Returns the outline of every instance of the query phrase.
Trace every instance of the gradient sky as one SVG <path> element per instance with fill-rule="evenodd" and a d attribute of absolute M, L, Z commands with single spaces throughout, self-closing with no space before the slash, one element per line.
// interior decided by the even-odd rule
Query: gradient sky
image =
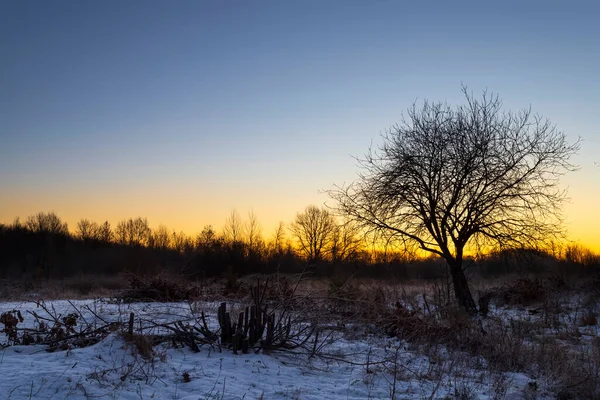
<path fill-rule="evenodd" d="M 0 0 L 0 223 L 44 211 L 54 211 L 73 227 L 80 218 L 116 222 L 126 217 L 147 216 L 152 226 L 161 224 L 193 234 L 209 223 L 220 229 L 233 208 L 243 216 L 253 209 L 268 236 L 280 219 L 287 223 L 308 204 L 322 204 L 328 198 L 319 191 L 354 179 L 357 171 L 353 156 L 362 156 L 413 102 L 425 99 L 462 103 L 461 83 L 478 95 L 485 87 L 501 96 L 507 109 L 529 107 L 549 118 L 573 140 L 583 137 L 582 150 L 574 161 L 582 168 L 564 179 L 570 190 L 571 202 L 565 209 L 571 238 L 600 251 L 600 168 L 593 165 L 600 160 L 600 5 L 572 2 L 452 2 L 348 1 L 14 1 Z"/>

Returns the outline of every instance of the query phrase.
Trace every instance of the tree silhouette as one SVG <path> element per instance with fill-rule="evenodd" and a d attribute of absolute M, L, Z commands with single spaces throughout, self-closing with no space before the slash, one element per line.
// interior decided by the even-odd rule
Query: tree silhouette
<path fill-rule="evenodd" d="M 151 231 L 147 219 L 139 217 L 134 219 L 130 218 L 127 220 L 120 221 L 117 225 L 115 232 L 116 242 L 123 245 L 138 246 L 144 246 L 148 245 L 151 238 Z"/>
<path fill-rule="evenodd" d="M 227 241 L 235 244 L 242 241 L 244 226 L 242 221 L 239 215 L 236 210 L 233 210 L 228 217 L 225 224 L 223 231 L 223 236 Z"/>
<path fill-rule="evenodd" d="M 67 222 L 63 223 L 61 219 L 53 212 L 45 213 L 41 212 L 33 216 L 29 216 L 26 221 L 25 224 L 26 229 L 36 233 L 40 233 L 57 234 L 68 235 L 68 227 Z"/>
<path fill-rule="evenodd" d="M 246 239 L 248 248 L 250 255 L 255 255 L 259 254 L 264 246 L 264 242 L 262 236 L 262 228 L 255 213 L 252 210 L 248 215 L 248 220 L 245 226 Z"/>
<path fill-rule="evenodd" d="M 81 240 L 86 241 L 99 240 L 100 232 L 100 228 L 96 222 L 89 221 L 88 219 L 81 219 L 77 224 L 76 232 L 75 233 L 75 237 Z"/>
<path fill-rule="evenodd" d="M 568 143 L 566 136 L 547 120 L 533 114 L 527 109 L 514 113 L 502 111 L 502 104 L 498 97 L 484 92 L 482 99 L 476 99 L 463 88 L 467 103 L 454 109 L 442 103 L 425 102 L 421 109 L 414 106 L 408 110 L 408 118 L 383 135 L 383 144 L 376 150 L 370 149 L 362 163 L 358 180 L 346 186 L 335 186 L 329 193 L 337 202 L 340 211 L 359 224 L 363 229 L 401 238 L 408 247 L 415 245 L 446 260 L 453 280 L 454 292 L 459 304 L 472 313 L 476 310 L 463 267 L 463 258 L 467 245 L 477 249 L 538 246 L 550 238 L 561 234 L 561 205 L 565 198 L 565 191 L 559 188 L 559 176 L 575 168 L 568 160 L 579 149 L 579 142 Z"/>
<path fill-rule="evenodd" d="M 358 224 L 352 221 L 347 221 L 335 226 L 332 232 L 330 240 L 330 250 L 332 263 L 344 263 L 356 258 L 362 249 L 363 242 Z"/>
<path fill-rule="evenodd" d="M 166 250 L 171 248 L 171 234 L 166 226 L 161 224 L 158 228 L 153 231 L 150 236 L 150 246 L 156 249 L 162 250 Z"/>
<path fill-rule="evenodd" d="M 294 221 L 290 226 L 290 230 L 297 243 L 299 251 L 311 262 L 321 261 L 324 257 L 327 247 L 330 243 L 331 238 L 335 228 L 335 222 L 333 217 L 329 211 L 310 204 L 303 213 L 298 213 Z"/>
<path fill-rule="evenodd" d="M 277 226 L 269 244 L 269 252 L 272 257 L 281 257 L 284 252 L 285 230 L 285 225 L 283 221 L 280 221 Z"/>
<path fill-rule="evenodd" d="M 98 226 L 98 230 L 97 235 L 99 241 L 106 243 L 108 243 L 112 241 L 114 236 L 112 230 L 110 223 L 106 220 L 104 223 Z"/>

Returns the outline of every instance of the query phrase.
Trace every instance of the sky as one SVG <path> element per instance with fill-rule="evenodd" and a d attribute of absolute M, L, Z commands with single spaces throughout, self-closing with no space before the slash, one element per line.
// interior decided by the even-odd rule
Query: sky
<path fill-rule="evenodd" d="M 572 198 L 565 208 L 566 225 L 571 239 L 600 251 L 598 199 L 600 191 L 600 137 L 598 114 L 600 107 L 600 6 L 590 2 L 415 2 L 386 0 L 302 1 L 57 1 L 0 0 L 0 223 L 41 212 L 55 211 L 73 229 L 80 218 L 114 222 L 137 215 L 147 217 L 153 227 L 161 224 L 193 234 L 209 223 L 220 230 L 233 209 L 243 217 L 252 210 L 268 235 L 280 221 L 288 223 L 309 204 L 332 203 L 322 191 L 356 178 L 356 160 L 415 103 L 428 99 L 462 105 L 462 84 L 477 94 L 486 89 L 500 95 L 508 111 L 527 107 L 549 119 L 573 141 L 583 138 L 581 152 L 572 160 L 581 168 L 562 179 Z"/>

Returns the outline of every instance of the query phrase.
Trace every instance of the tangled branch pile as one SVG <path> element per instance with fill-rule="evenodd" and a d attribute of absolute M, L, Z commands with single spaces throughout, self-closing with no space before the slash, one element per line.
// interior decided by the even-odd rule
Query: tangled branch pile
<path fill-rule="evenodd" d="M 20 311 L 15 309 L 3 313 L 0 317 L 0 321 L 4 326 L 1 332 L 6 334 L 8 342 L 2 346 L 17 345 L 30 345 L 35 344 L 46 345 L 48 351 L 65 350 L 80 347 L 85 347 L 97 343 L 102 340 L 112 332 L 118 330 L 121 324 L 117 322 L 108 322 L 93 313 L 98 318 L 91 322 L 87 321 L 80 310 L 72 304 L 74 312 L 62 315 L 42 301 L 37 301 L 36 306 L 40 311 L 27 311 L 34 319 L 33 328 L 23 328 L 18 326 L 26 320 Z M 87 307 L 89 311 L 94 312 Z"/>

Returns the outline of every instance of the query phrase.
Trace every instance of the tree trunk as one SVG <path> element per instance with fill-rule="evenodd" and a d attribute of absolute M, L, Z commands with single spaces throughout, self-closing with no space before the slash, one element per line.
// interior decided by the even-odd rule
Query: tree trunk
<path fill-rule="evenodd" d="M 477 310 L 475 303 L 469 288 L 468 282 L 464 273 L 461 262 L 454 264 L 450 264 L 450 270 L 452 277 L 455 295 L 456 298 L 460 306 L 464 308 L 469 314 L 475 314 Z"/>

